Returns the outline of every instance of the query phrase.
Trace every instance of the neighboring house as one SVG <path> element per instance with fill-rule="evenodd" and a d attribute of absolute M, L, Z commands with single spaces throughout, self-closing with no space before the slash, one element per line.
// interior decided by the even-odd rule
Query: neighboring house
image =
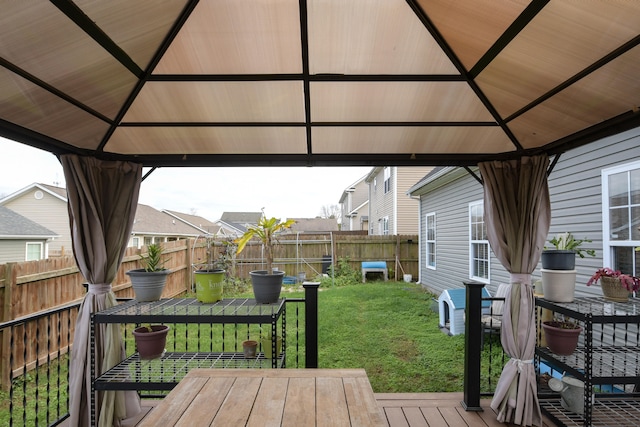
<path fill-rule="evenodd" d="M 0 264 L 11 262 L 17 262 L 38 260 L 47 258 L 49 242 L 58 237 L 56 233 L 37 223 L 19 214 L 4 206 L 0 206 Z"/>
<path fill-rule="evenodd" d="M 288 230 L 285 231 L 288 233 L 322 233 L 335 232 L 339 231 L 337 219 L 335 218 L 290 218 L 297 222 Z"/>
<path fill-rule="evenodd" d="M 183 222 L 188 225 L 198 229 L 202 230 L 205 235 L 221 236 L 225 236 L 224 231 L 220 226 L 209 220 L 205 218 L 200 216 L 173 211 L 163 209 L 162 212 L 166 213 L 174 218 Z"/>
<path fill-rule="evenodd" d="M 368 184 L 365 180 L 366 176 L 364 176 L 344 190 L 339 201 L 341 214 L 340 229 L 342 231 L 368 230 L 368 221 L 369 191 Z"/>
<path fill-rule="evenodd" d="M 72 246 L 67 205 L 67 198 L 66 189 L 49 185 L 34 183 L 0 200 L 0 206 L 4 206 L 38 224 L 52 231 L 57 237 L 48 243 L 48 249 L 49 256 L 60 255 L 72 255 Z"/>
<path fill-rule="evenodd" d="M 364 180 L 369 186 L 368 220 L 369 226 L 369 235 L 375 235 L 418 234 L 419 224 L 417 201 L 407 195 L 407 190 L 430 171 L 433 167 L 374 167 Z"/>
<path fill-rule="evenodd" d="M 4 206 L 53 232 L 54 239 L 48 242 L 48 249 L 45 253 L 45 257 L 72 254 L 72 246 L 67 203 L 66 189 L 49 185 L 34 183 L 0 200 L 0 206 Z M 204 235 L 216 230 L 217 226 L 212 222 L 200 217 L 169 211 L 159 211 L 149 206 L 138 204 L 129 246 L 140 247 L 149 243 L 169 241 Z"/>
<path fill-rule="evenodd" d="M 129 246 L 139 247 L 153 243 L 164 242 L 197 237 L 206 234 L 206 230 L 189 224 L 166 212 L 159 211 L 147 205 L 138 204 L 134 220 Z"/>
<path fill-rule="evenodd" d="M 214 222 L 216 226 L 220 227 L 219 235 L 234 237 L 238 237 L 242 235 L 250 225 L 256 225 L 262 216 L 262 212 L 223 212 L 222 217 L 218 220 Z"/>
<path fill-rule="evenodd" d="M 586 282 L 597 268 L 605 266 L 640 276 L 640 253 L 633 250 L 640 245 L 640 127 L 569 151 L 561 155 L 548 180 L 551 200 L 552 218 L 549 239 L 558 233 L 569 231 L 577 238 L 593 240 L 583 247 L 596 250 L 596 257 L 576 258 L 577 280 L 576 292 L 582 295 L 602 295 L 599 286 L 586 287 Z M 486 236 L 483 203 L 483 188 L 477 180 L 462 168 L 436 168 L 408 191 L 411 196 L 420 198 L 419 208 L 420 222 L 420 284 L 437 294 L 446 289 L 462 287 L 464 281 L 472 280 L 487 283 L 492 292 L 502 283 L 509 283 L 509 275 L 491 251 Z M 533 273 L 533 281 L 540 279 L 540 266 Z"/>

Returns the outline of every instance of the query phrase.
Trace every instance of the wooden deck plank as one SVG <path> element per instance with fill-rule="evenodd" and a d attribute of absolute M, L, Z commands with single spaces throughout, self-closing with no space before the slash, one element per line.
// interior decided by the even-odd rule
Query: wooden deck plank
<path fill-rule="evenodd" d="M 423 413 L 420 408 L 412 407 L 402 408 L 406 419 L 411 427 L 430 427 Z"/>
<path fill-rule="evenodd" d="M 428 408 L 421 408 L 421 412 L 422 412 L 429 426 L 430 427 L 448 427 L 448 424 L 443 415 L 437 407 L 432 407 Z M 396 426 L 390 425 L 390 427 L 394 427 Z"/>
<path fill-rule="evenodd" d="M 496 427 L 515 426 L 511 424 L 501 423 L 497 421 L 495 412 L 490 408 L 491 399 L 481 399 L 480 404 L 484 411 L 474 412 L 465 412 L 461 405 L 462 393 L 375 393 L 377 404 L 382 410 L 386 424 L 390 427 L 447 427 L 458 425 L 480 427 Z M 147 416 L 153 412 L 153 407 L 160 401 L 144 399 L 143 406 L 147 412 Z M 543 416 L 543 427 L 555 427 L 554 423 L 547 418 Z M 140 414 L 135 421 L 131 420 L 124 425 L 128 427 L 135 427 L 141 418 Z M 416 411 L 421 411 L 421 417 Z"/>

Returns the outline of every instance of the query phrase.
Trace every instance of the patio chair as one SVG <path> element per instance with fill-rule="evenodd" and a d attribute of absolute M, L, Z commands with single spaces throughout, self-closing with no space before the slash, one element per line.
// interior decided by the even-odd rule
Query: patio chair
<path fill-rule="evenodd" d="M 482 345 L 484 345 L 484 338 L 485 334 L 499 334 L 500 332 L 503 314 L 504 299 L 510 286 L 509 284 L 500 284 L 497 289 L 493 301 L 492 301 L 489 313 L 482 316 L 481 321 L 483 326 L 482 341 Z"/>

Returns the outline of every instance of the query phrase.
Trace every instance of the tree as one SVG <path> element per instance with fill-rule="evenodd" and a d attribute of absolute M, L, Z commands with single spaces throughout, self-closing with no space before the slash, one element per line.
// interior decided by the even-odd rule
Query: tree
<path fill-rule="evenodd" d="M 334 219 L 340 217 L 340 207 L 341 206 L 333 204 L 335 205 L 326 205 L 322 206 L 320 214 L 320 217 L 323 218 Z"/>

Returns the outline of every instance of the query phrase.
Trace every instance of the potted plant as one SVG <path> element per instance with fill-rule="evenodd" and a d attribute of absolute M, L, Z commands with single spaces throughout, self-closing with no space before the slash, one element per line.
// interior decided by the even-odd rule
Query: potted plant
<path fill-rule="evenodd" d="M 618 302 L 623 302 L 628 301 L 630 293 L 637 292 L 640 288 L 640 278 L 622 273 L 620 271 L 605 267 L 597 270 L 587 282 L 587 287 L 599 281 L 600 281 L 603 293 L 606 299 Z"/>
<path fill-rule="evenodd" d="M 169 329 L 169 325 L 146 325 L 135 328 L 132 333 L 136 343 L 136 348 L 139 354 L 140 359 L 144 359 L 146 360 L 161 357 L 165 349 L 166 339 Z"/>
<path fill-rule="evenodd" d="M 549 241 L 556 249 L 548 249 L 545 247 L 541 255 L 542 268 L 556 270 L 573 270 L 575 267 L 575 256 L 577 255 L 584 259 L 585 255 L 595 256 L 595 250 L 589 249 L 581 249 L 580 246 L 584 243 L 591 243 L 592 241 L 588 239 L 577 239 L 569 232 L 558 234 Z"/>
<path fill-rule="evenodd" d="M 542 287 L 544 298 L 556 302 L 569 302 L 573 301 L 575 290 L 576 273 L 575 266 L 575 260 L 576 254 L 582 258 L 586 255 L 595 256 L 595 250 L 588 250 L 579 248 L 584 243 L 591 242 L 591 240 L 585 239 L 575 239 L 573 235 L 569 232 L 565 232 L 556 235 L 550 242 L 556 249 L 544 249 L 541 255 L 542 266 L 541 275 Z"/>
<path fill-rule="evenodd" d="M 273 359 L 273 338 L 271 330 L 266 332 L 262 332 L 260 337 L 262 350 L 265 358 L 269 359 Z M 276 334 L 276 358 L 279 357 L 282 351 L 282 336 Z"/>
<path fill-rule="evenodd" d="M 285 271 L 278 271 L 273 269 L 274 247 L 278 243 L 277 234 L 283 230 L 290 228 L 296 222 L 291 219 L 283 221 L 274 217 L 268 218 L 265 216 L 263 210 L 263 215 L 256 226 L 250 226 L 244 234 L 234 241 L 238 246 L 236 252 L 237 254 L 241 253 L 251 239 L 255 237 L 261 241 L 264 248 L 264 255 L 266 262 L 266 270 L 255 270 L 250 272 L 254 295 L 257 302 L 266 304 L 275 303 L 279 298 Z"/>
<path fill-rule="evenodd" d="M 214 260 L 214 252 L 215 240 L 210 236 L 206 238 L 206 253 L 207 257 L 206 262 L 193 265 L 196 298 L 203 303 L 213 303 L 222 300 L 223 290 L 223 284 L 226 274 L 225 270 L 217 266 Z"/>
<path fill-rule="evenodd" d="M 167 278 L 171 271 L 164 268 L 166 260 L 162 260 L 163 249 L 160 244 L 154 243 L 147 246 L 147 254 L 140 254 L 141 263 L 143 268 L 130 270 L 125 273 L 129 275 L 135 294 L 135 299 L 140 302 L 155 301 L 159 300 L 162 294 Z"/>
<path fill-rule="evenodd" d="M 542 327 L 544 332 L 546 344 L 550 351 L 558 355 L 567 356 L 572 354 L 577 347 L 579 336 L 582 331 L 582 327 L 580 327 L 576 321 L 569 319 L 555 319 L 547 321 L 542 321 Z"/>

